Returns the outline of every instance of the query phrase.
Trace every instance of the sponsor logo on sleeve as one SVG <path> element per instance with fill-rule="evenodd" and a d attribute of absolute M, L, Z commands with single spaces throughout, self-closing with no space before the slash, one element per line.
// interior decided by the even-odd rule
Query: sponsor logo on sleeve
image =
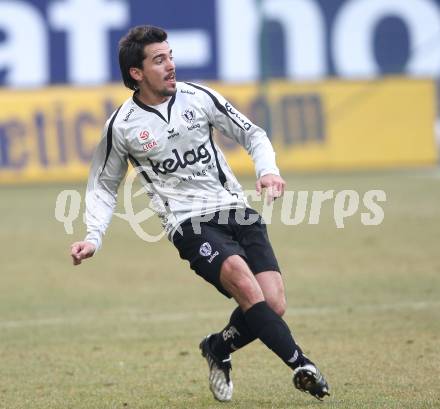
<path fill-rule="evenodd" d="M 242 125 L 243 128 L 247 131 L 251 128 L 252 124 L 244 118 L 243 117 L 239 112 L 235 110 L 229 102 L 226 102 L 225 105 L 226 110 L 228 113 L 230 118 L 238 120 Z"/>
<path fill-rule="evenodd" d="M 131 115 L 135 110 L 134 108 L 131 108 L 128 112 L 123 120 L 123 121 L 128 122 L 129 118 Z"/>

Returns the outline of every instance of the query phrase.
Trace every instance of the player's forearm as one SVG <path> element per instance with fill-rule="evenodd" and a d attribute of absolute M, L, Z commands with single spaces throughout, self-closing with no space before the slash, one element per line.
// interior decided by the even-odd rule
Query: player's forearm
<path fill-rule="evenodd" d="M 279 169 L 276 164 L 275 153 L 271 143 L 266 134 L 263 130 L 257 129 L 253 134 L 249 136 L 246 144 L 246 148 L 253 160 L 257 178 L 259 178 L 267 174 L 280 175 Z"/>
<path fill-rule="evenodd" d="M 89 230 L 84 240 L 94 245 L 95 247 L 95 251 L 98 251 L 99 249 L 102 245 L 102 236 L 101 232 L 92 230 L 90 232 Z"/>
<path fill-rule="evenodd" d="M 95 245 L 97 251 L 102 246 L 102 238 L 111 220 L 116 203 L 116 195 L 108 192 L 102 189 L 95 189 L 92 191 L 88 191 L 86 197 L 86 215 L 87 235 L 85 240 Z"/>

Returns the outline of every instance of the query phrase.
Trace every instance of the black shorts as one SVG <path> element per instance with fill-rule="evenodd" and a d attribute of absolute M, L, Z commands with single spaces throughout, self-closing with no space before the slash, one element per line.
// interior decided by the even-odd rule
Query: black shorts
<path fill-rule="evenodd" d="M 240 255 L 247 263 L 254 275 L 264 271 L 280 271 L 278 264 L 268 237 L 266 226 L 257 212 L 249 208 L 244 209 L 234 209 L 218 212 L 198 218 L 189 219 L 183 222 L 175 233 L 172 240 L 179 253 L 181 258 L 188 261 L 195 272 L 218 289 L 221 293 L 230 298 L 231 296 L 223 287 L 220 282 L 220 272 L 222 264 L 229 256 Z"/>

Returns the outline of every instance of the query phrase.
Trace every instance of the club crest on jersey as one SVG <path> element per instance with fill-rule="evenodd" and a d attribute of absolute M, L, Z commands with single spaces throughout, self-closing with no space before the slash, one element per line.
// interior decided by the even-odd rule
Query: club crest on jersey
<path fill-rule="evenodd" d="M 194 123 L 195 119 L 195 113 L 193 109 L 187 108 L 182 115 L 183 118 L 187 123 L 192 124 Z"/>

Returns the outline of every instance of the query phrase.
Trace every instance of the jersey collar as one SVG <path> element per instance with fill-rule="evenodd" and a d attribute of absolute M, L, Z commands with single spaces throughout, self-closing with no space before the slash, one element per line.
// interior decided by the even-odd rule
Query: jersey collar
<path fill-rule="evenodd" d="M 161 113 L 157 110 L 148 105 L 144 104 L 138 97 L 138 92 L 140 91 L 135 91 L 133 95 L 133 101 L 141 108 L 146 111 L 151 112 L 157 115 L 164 121 L 169 124 L 171 114 L 171 110 L 173 105 L 175 101 L 177 92 L 170 99 L 168 103 L 168 107 L 167 111 L 168 115 L 168 119 L 165 119 Z"/>

